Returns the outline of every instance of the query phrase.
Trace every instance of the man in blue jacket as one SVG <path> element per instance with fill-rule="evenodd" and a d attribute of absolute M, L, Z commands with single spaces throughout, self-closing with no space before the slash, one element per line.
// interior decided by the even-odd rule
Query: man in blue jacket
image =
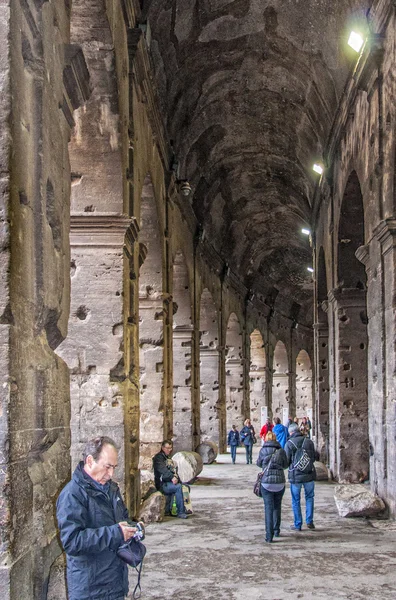
<path fill-rule="evenodd" d="M 288 430 L 288 428 L 282 424 L 280 418 L 276 417 L 274 420 L 275 425 L 272 431 L 275 433 L 277 440 L 282 448 L 284 448 L 289 437 Z"/>
<path fill-rule="evenodd" d="M 240 436 L 235 424 L 234 424 L 228 434 L 227 444 L 230 446 L 230 451 L 233 465 L 234 463 L 235 465 L 237 447 L 239 446 L 240 442 Z"/>
<path fill-rule="evenodd" d="M 129 517 L 118 486 L 111 478 L 117 465 L 118 456 L 114 441 L 107 437 L 103 436 L 89 441 L 86 445 L 83 456 L 84 460 L 80 462 L 73 474 L 72 479 L 63 489 L 57 501 L 57 516 L 61 541 L 67 557 L 67 579 L 69 600 L 123 600 L 128 593 L 128 580 L 127 565 L 116 554 L 118 547 L 133 536 L 137 529 L 128 523 Z"/>

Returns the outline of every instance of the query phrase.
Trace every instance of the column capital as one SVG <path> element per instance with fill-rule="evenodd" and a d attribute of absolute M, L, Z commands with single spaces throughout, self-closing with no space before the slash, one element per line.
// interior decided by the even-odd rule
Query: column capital
<path fill-rule="evenodd" d="M 334 307 L 336 303 L 338 308 L 345 307 L 353 307 L 366 306 L 366 290 L 362 289 L 354 288 L 335 288 L 329 291 L 328 295 L 329 301 Z"/>
<path fill-rule="evenodd" d="M 396 219 L 391 219 L 391 218 L 380 222 L 373 230 L 373 234 L 381 245 L 382 253 L 383 255 L 390 251 L 394 247 L 395 243 L 396 233 Z"/>
<path fill-rule="evenodd" d="M 83 213 L 79 214 L 72 214 L 70 221 L 70 242 L 72 247 L 81 246 L 101 247 L 105 246 L 112 247 L 123 247 L 125 240 L 125 235 L 132 242 L 137 239 L 139 229 L 136 219 L 122 214 L 110 213 Z"/>
<path fill-rule="evenodd" d="M 313 324 L 313 330 L 323 337 L 328 336 L 329 328 L 327 323 L 317 322 Z"/>

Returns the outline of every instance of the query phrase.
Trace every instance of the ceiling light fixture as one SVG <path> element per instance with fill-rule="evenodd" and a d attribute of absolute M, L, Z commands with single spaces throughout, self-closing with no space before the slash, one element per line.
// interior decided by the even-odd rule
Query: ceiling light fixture
<path fill-rule="evenodd" d="M 350 34 L 348 41 L 348 45 L 356 52 L 359 53 L 364 43 L 364 38 L 359 33 L 352 31 Z"/>
<path fill-rule="evenodd" d="M 315 163 L 313 166 L 313 171 L 319 174 L 320 175 L 322 175 L 323 171 L 323 167 L 319 164 Z"/>
<path fill-rule="evenodd" d="M 188 180 L 177 180 L 178 187 L 179 191 L 183 196 L 188 197 L 191 193 L 192 189 L 190 184 Z"/>
<path fill-rule="evenodd" d="M 302 227 L 301 231 L 303 234 L 309 236 L 311 233 L 309 229 L 303 228 Z"/>

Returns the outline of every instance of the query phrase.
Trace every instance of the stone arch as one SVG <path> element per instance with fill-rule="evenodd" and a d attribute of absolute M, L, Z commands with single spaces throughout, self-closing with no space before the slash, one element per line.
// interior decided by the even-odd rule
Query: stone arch
<path fill-rule="evenodd" d="M 337 266 L 338 278 L 338 286 L 345 289 L 365 289 L 367 279 L 364 265 L 356 258 L 356 252 L 358 248 L 364 244 L 364 212 L 363 199 L 361 191 L 360 184 L 356 171 L 352 171 L 347 182 L 344 193 L 341 206 L 338 233 L 338 250 L 337 254 L 338 258 Z"/>
<path fill-rule="evenodd" d="M 164 370 L 164 311 L 163 280 L 163 245 L 154 191 L 150 175 L 147 175 L 144 181 L 141 197 L 139 242 L 141 261 L 142 262 L 139 273 L 139 359 L 140 381 L 140 466 L 148 468 L 151 464 L 151 460 L 164 436 L 165 411 Z"/>
<path fill-rule="evenodd" d="M 368 414 L 368 381 L 367 368 L 368 360 L 367 349 L 368 343 L 367 324 L 366 289 L 367 280 L 364 266 L 356 256 L 356 252 L 365 243 L 364 210 L 363 198 L 359 181 L 356 172 L 352 171 L 347 182 L 341 204 L 338 232 L 338 288 L 334 290 L 332 299 L 336 346 L 335 351 L 335 389 L 330 406 L 332 412 L 330 421 L 331 429 L 331 467 L 335 476 L 341 481 L 355 482 L 368 478 L 369 465 Z"/>
<path fill-rule="evenodd" d="M 315 325 L 315 352 L 316 358 L 315 362 L 316 374 L 316 411 L 315 420 L 313 423 L 313 431 L 316 437 L 317 448 L 320 454 L 322 462 L 328 463 L 329 457 L 329 410 L 330 394 L 329 371 L 329 335 L 328 312 L 328 292 L 326 268 L 325 255 L 323 247 L 320 247 L 317 268 L 317 321 Z"/>
<path fill-rule="evenodd" d="M 243 422 L 247 416 L 245 413 L 243 387 L 243 361 L 242 348 L 243 346 L 241 328 L 238 318 L 235 313 L 231 313 L 228 320 L 226 334 L 225 362 L 226 376 L 226 428 L 228 432 L 231 428 L 232 424 L 236 424 L 239 430 L 243 425 Z"/>
<path fill-rule="evenodd" d="M 272 403 L 272 418 L 279 417 L 283 423 L 285 420 L 285 416 L 282 411 L 289 412 L 289 365 L 287 349 L 284 343 L 280 339 L 276 345 L 274 350 L 273 367 L 273 380 Z"/>
<path fill-rule="evenodd" d="M 219 349 L 218 314 L 211 294 L 208 289 L 204 289 L 201 296 L 200 303 L 200 343 L 199 347 L 200 355 L 200 441 L 212 440 L 219 445 L 220 441 L 219 385 Z"/>
<path fill-rule="evenodd" d="M 250 419 L 257 432 L 261 427 L 261 407 L 268 407 L 268 400 L 266 396 L 266 357 L 265 348 L 261 332 L 256 328 L 250 335 L 250 370 L 249 374 L 250 386 Z"/>
<path fill-rule="evenodd" d="M 178 251 L 173 262 L 173 434 L 174 450 L 193 450 L 191 374 L 192 346 L 192 338 L 193 334 L 191 300 L 189 275 L 183 251 Z"/>
<path fill-rule="evenodd" d="M 296 360 L 296 417 L 301 418 L 304 416 L 309 416 L 311 423 L 313 423 L 313 409 L 312 386 L 312 370 L 310 358 L 306 350 L 302 349 L 298 354 Z"/>

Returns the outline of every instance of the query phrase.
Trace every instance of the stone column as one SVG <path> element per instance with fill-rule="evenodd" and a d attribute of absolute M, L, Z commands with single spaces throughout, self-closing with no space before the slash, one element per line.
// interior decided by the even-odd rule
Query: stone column
<path fill-rule="evenodd" d="M 73 468 L 81 458 L 81 452 L 87 440 L 98 435 L 107 435 L 114 439 L 119 449 L 118 475 L 122 475 L 124 468 L 125 385 L 129 372 L 129 365 L 125 366 L 124 357 L 124 309 L 123 302 L 124 250 L 125 234 L 131 223 L 131 219 L 119 214 L 102 214 L 88 213 L 84 215 L 72 215 L 70 236 L 71 252 L 71 311 L 68 336 L 58 349 L 58 353 L 64 358 L 70 368 L 71 392 L 71 431 L 72 439 L 71 452 Z"/>
<path fill-rule="evenodd" d="M 173 331 L 173 363 L 176 368 L 173 373 L 173 421 L 174 451 L 183 450 L 194 451 L 193 442 L 192 417 L 191 358 L 193 327 L 176 327 Z"/>
<path fill-rule="evenodd" d="M 368 476 L 369 466 L 367 370 L 367 329 L 366 296 L 365 290 L 353 288 L 335 289 L 329 293 L 329 298 L 332 308 L 335 338 L 335 386 L 333 415 L 335 427 L 331 429 L 331 442 L 336 456 L 331 455 L 333 475 L 341 482 L 356 482 L 365 480 Z"/>
<path fill-rule="evenodd" d="M 316 439 L 316 446 L 322 461 L 327 464 L 329 460 L 329 403 L 330 399 L 329 378 L 329 333 L 327 324 L 323 323 L 314 323 L 314 330 L 315 358 L 315 369 L 316 373 L 315 380 L 315 417 L 313 425 Z"/>
<path fill-rule="evenodd" d="M 396 295 L 396 219 L 387 219 L 379 224 L 374 230 L 374 237 L 370 244 L 370 257 L 358 257 L 365 263 L 368 277 L 368 290 L 370 311 L 369 318 L 370 360 L 369 366 L 370 436 L 372 452 L 370 465 L 371 469 L 371 488 L 387 501 L 392 515 L 396 515 L 396 397 L 395 393 L 396 353 L 395 341 L 396 335 L 395 301 Z"/>

